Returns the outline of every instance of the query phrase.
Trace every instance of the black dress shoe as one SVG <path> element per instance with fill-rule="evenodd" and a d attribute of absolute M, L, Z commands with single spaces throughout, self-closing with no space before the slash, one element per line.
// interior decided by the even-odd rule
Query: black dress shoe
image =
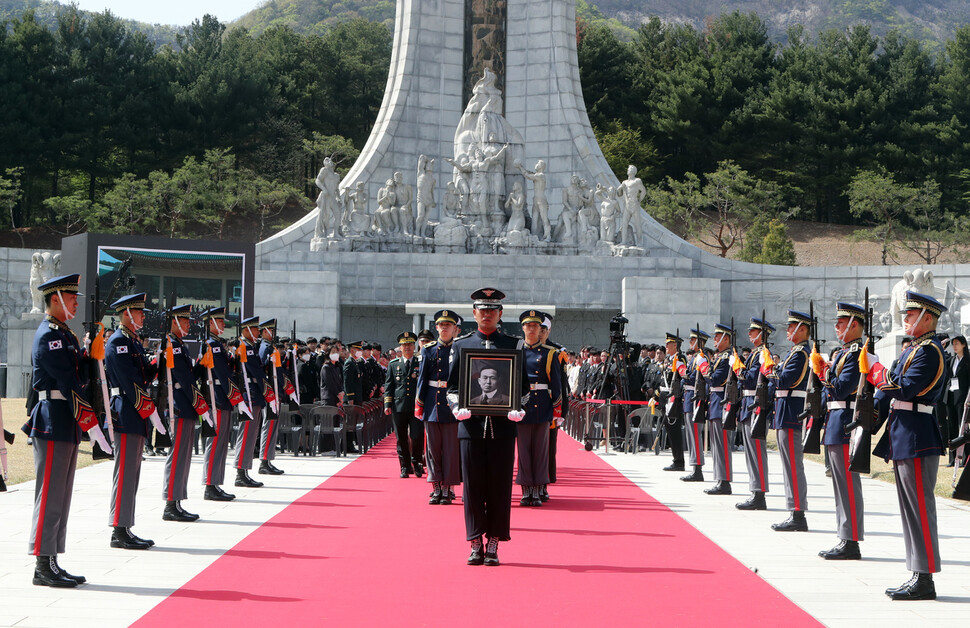
<path fill-rule="evenodd" d="M 695 466 L 691 474 L 680 477 L 681 481 L 688 482 L 701 482 L 704 480 L 702 471 L 700 466 Z"/>
<path fill-rule="evenodd" d="M 772 524 L 771 528 L 776 531 L 808 531 L 807 522 L 803 511 L 792 511 L 790 517 L 784 522 L 776 524 Z"/>
<path fill-rule="evenodd" d="M 914 600 L 936 600 L 936 596 L 935 585 L 932 578 L 932 574 L 926 573 L 918 573 L 908 584 L 903 586 L 888 593 L 889 597 L 893 600 L 905 601 Z"/>
<path fill-rule="evenodd" d="M 163 520 L 167 521 L 186 522 L 194 522 L 199 516 L 192 516 L 178 507 L 178 502 L 174 501 L 168 501 L 163 512 Z"/>
<path fill-rule="evenodd" d="M 827 560 L 861 560 L 861 550 L 857 541 L 841 540 L 839 544 L 831 549 L 826 551 L 820 551 L 819 556 Z"/>
<path fill-rule="evenodd" d="M 467 565 L 483 565 L 485 560 L 484 549 L 481 539 L 476 539 L 471 542 L 471 552 L 467 560 Z"/>
<path fill-rule="evenodd" d="M 894 593 L 898 592 L 908 587 L 918 579 L 919 573 L 914 571 L 909 580 L 905 582 L 901 585 L 897 587 L 887 588 L 884 593 L 888 596 L 890 596 Z"/>
<path fill-rule="evenodd" d="M 520 502 L 520 507 L 530 507 L 533 505 L 531 495 L 526 494 L 521 497 Z"/>
<path fill-rule="evenodd" d="M 685 470 L 685 466 L 683 462 L 677 463 L 679 462 L 674 462 L 669 465 L 663 468 L 663 471 L 668 471 L 681 472 Z"/>
<path fill-rule="evenodd" d="M 541 502 L 545 502 L 549 501 L 550 497 L 546 485 L 542 486 L 541 491 L 539 497 L 541 501 Z"/>
<path fill-rule="evenodd" d="M 246 487 L 253 488 L 262 487 L 263 483 L 255 480 L 251 478 L 246 470 L 242 469 L 237 469 L 237 476 L 234 485 L 238 487 Z"/>
<path fill-rule="evenodd" d="M 760 491 L 754 493 L 751 498 L 743 502 L 736 504 L 736 508 L 740 510 L 766 510 L 765 493 Z"/>
<path fill-rule="evenodd" d="M 449 492 L 445 492 L 443 491 L 440 497 L 439 502 L 440 505 L 452 505 L 453 498 Z"/>
<path fill-rule="evenodd" d="M 500 564 L 497 552 L 499 541 L 495 539 L 490 538 L 485 548 L 484 561 L 484 565 L 489 566 L 499 566 Z"/>
<path fill-rule="evenodd" d="M 234 498 L 222 491 L 220 491 L 218 487 L 211 485 L 207 485 L 204 494 L 204 499 L 212 501 L 230 501 Z"/>
<path fill-rule="evenodd" d="M 139 537 L 132 532 L 129 527 L 129 533 L 131 537 L 140 542 L 147 543 L 149 547 L 156 545 L 154 541 L 150 539 L 143 539 Z"/>
<path fill-rule="evenodd" d="M 110 547 L 114 548 L 134 550 L 142 550 L 147 549 L 152 546 L 131 534 L 129 528 L 123 527 L 115 527 L 112 532 L 110 543 Z"/>
<path fill-rule="evenodd" d="M 279 475 L 283 474 L 283 471 L 276 468 L 270 463 L 267 461 L 262 461 L 258 469 L 258 474 L 271 475 Z"/>
<path fill-rule="evenodd" d="M 235 500 L 236 496 L 225 491 L 219 486 L 215 486 L 216 489 L 220 495 L 221 495 L 228 501 Z"/>
<path fill-rule="evenodd" d="M 448 492 L 448 496 L 449 500 L 455 500 L 456 498 L 455 492 L 451 489 L 449 489 Z"/>
<path fill-rule="evenodd" d="M 286 472 L 282 470 L 277 467 L 270 461 L 266 461 L 266 462 L 268 466 L 275 475 L 282 475 Z"/>
<path fill-rule="evenodd" d="M 410 471 L 406 467 L 402 467 L 400 473 L 400 478 L 408 478 L 410 475 Z"/>
<path fill-rule="evenodd" d="M 69 578 L 67 575 L 59 566 L 56 560 L 56 556 L 38 556 L 37 559 L 32 581 L 33 585 L 54 587 L 61 588 L 70 588 L 77 587 L 79 583 L 77 579 Z"/>
<path fill-rule="evenodd" d="M 716 483 L 714 487 L 709 488 L 704 491 L 706 494 L 713 495 L 732 495 L 732 490 L 730 482 L 722 480 Z"/>
<path fill-rule="evenodd" d="M 421 478 L 424 472 L 424 468 L 423 467 L 420 463 L 416 463 L 415 465 L 414 463 L 414 473 L 416 477 Z"/>
<path fill-rule="evenodd" d="M 429 500 L 429 505 L 437 505 L 441 503 L 442 496 L 440 490 L 435 490 L 437 491 L 433 492 Z"/>

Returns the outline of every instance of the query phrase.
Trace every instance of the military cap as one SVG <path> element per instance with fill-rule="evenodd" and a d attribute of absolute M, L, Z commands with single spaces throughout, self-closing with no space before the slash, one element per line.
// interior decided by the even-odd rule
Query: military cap
<path fill-rule="evenodd" d="M 432 332 L 428 329 L 424 329 L 419 332 L 418 337 L 419 340 L 434 340 L 435 338 Z"/>
<path fill-rule="evenodd" d="M 378 343 L 376 342 L 372 344 L 372 348 L 376 350 L 381 351 L 382 350 L 382 346 Z"/>
<path fill-rule="evenodd" d="M 788 309 L 788 318 L 787 320 L 788 324 L 795 324 L 802 323 L 800 324 L 810 325 L 814 322 L 809 314 L 801 311 Z"/>
<path fill-rule="evenodd" d="M 400 344 L 414 344 L 417 340 L 417 336 L 412 332 L 405 331 L 397 337 L 397 342 Z"/>
<path fill-rule="evenodd" d="M 670 332 L 666 332 L 665 344 L 672 342 L 679 344 L 683 343 L 683 339 L 676 334 Z"/>
<path fill-rule="evenodd" d="M 358 350 L 362 349 L 363 341 L 355 341 L 347 345 L 348 349 Z"/>
<path fill-rule="evenodd" d="M 912 291 L 907 291 L 904 310 L 920 309 L 924 309 L 931 314 L 938 317 L 949 309 L 936 299 L 934 297 Z"/>
<path fill-rule="evenodd" d="M 44 296 L 48 296 L 57 292 L 75 294 L 80 297 L 85 295 L 79 292 L 80 274 L 72 274 L 54 278 L 38 286 Z"/>
<path fill-rule="evenodd" d="M 189 317 L 191 312 L 191 304 L 185 304 L 181 305 L 177 305 L 169 309 L 169 313 L 174 317 Z"/>
<path fill-rule="evenodd" d="M 710 334 L 702 330 L 698 329 L 690 329 L 690 337 L 695 338 L 701 341 L 705 341 L 710 338 Z"/>
<path fill-rule="evenodd" d="M 837 302 L 837 318 L 849 317 L 850 318 L 856 318 L 865 322 L 866 314 L 865 310 L 861 305 L 845 302 Z"/>
<path fill-rule="evenodd" d="M 241 320 L 241 328 L 259 328 L 259 316 L 252 316 Z"/>
<path fill-rule="evenodd" d="M 458 314 L 453 311 L 445 309 L 446 310 L 440 310 L 434 314 L 434 323 L 443 322 L 450 322 L 456 324 L 460 324 L 461 318 Z"/>
<path fill-rule="evenodd" d="M 136 310 L 142 310 L 146 307 L 147 293 L 142 292 L 135 294 L 129 295 L 122 297 L 110 305 L 112 309 L 119 313 L 127 309 Z"/>
<path fill-rule="evenodd" d="M 554 317 L 546 312 L 542 312 L 543 317 L 542 326 L 547 329 L 551 329 L 552 324 Z"/>
<path fill-rule="evenodd" d="M 261 330 L 266 329 L 270 329 L 275 330 L 277 326 L 277 319 L 272 318 L 264 321 L 259 324 L 259 329 Z"/>
<path fill-rule="evenodd" d="M 473 292 L 470 297 L 473 301 L 473 309 L 502 309 L 501 300 L 507 296 L 504 293 L 496 289 L 486 287 Z"/>
<path fill-rule="evenodd" d="M 541 311 L 535 310 L 528 310 L 519 315 L 519 321 L 521 324 L 530 323 L 537 323 L 541 325 L 543 321 L 544 317 Z"/>
<path fill-rule="evenodd" d="M 749 330 L 759 330 L 765 333 L 765 334 L 769 334 L 775 331 L 775 327 L 762 318 L 752 317 L 750 320 Z"/>
<path fill-rule="evenodd" d="M 202 317 L 206 320 L 213 319 L 218 319 L 220 320 L 225 319 L 226 308 L 223 306 L 218 307 L 213 307 L 206 310 L 202 313 Z"/>
<path fill-rule="evenodd" d="M 722 323 L 717 323 L 714 327 L 714 333 L 717 334 L 717 333 L 726 334 L 732 336 L 734 335 L 734 329 L 730 325 Z"/>

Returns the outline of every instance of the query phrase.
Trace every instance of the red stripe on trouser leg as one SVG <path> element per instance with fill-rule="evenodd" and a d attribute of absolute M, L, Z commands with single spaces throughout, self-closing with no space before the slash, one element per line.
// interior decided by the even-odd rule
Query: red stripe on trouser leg
<path fill-rule="evenodd" d="M 731 465 L 732 463 L 730 451 L 730 445 L 728 442 L 728 431 L 722 429 L 722 437 L 724 452 L 725 467 L 726 475 L 731 478 Z"/>
<path fill-rule="evenodd" d="M 856 508 L 857 510 L 856 500 L 854 492 L 854 483 L 852 480 L 852 473 L 850 469 L 850 457 L 848 444 L 843 444 L 843 462 L 845 469 L 845 474 L 849 504 L 849 518 L 851 523 L 852 537 L 851 541 L 859 541 L 857 525 Z"/>
<path fill-rule="evenodd" d="M 800 511 L 800 506 L 798 480 L 795 465 L 794 436 L 793 432 L 788 429 L 787 434 L 789 453 L 789 462 L 794 506 L 793 510 Z"/>
<path fill-rule="evenodd" d="M 174 422 L 176 426 L 175 432 L 176 436 L 173 446 L 172 455 L 172 464 L 170 469 L 170 473 L 168 487 L 168 501 L 173 501 L 175 477 L 177 473 L 179 456 L 181 451 L 182 431 L 182 422 L 176 418 Z"/>
<path fill-rule="evenodd" d="M 114 517 L 111 525 L 115 527 L 119 526 L 121 504 L 123 495 L 126 448 L 126 433 L 118 433 L 119 441 L 119 446 L 116 455 L 118 455 L 118 466 L 119 472 L 118 481 L 118 485 L 115 497 Z"/>
<path fill-rule="evenodd" d="M 935 559 L 928 523 L 928 514 L 926 508 L 925 497 L 922 473 L 922 462 L 921 458 L 915 458 L 915 477 L 917 484 L 917 497 L 923 540 L 928 561 L 928 569 L 931 574 L 936 571 Z"/>
<path fill-rule="evenodd" d="M 50 476 L 52 471 L 52 467 L 54 454 L 54 441 L 47 441 L 47 454 L 45 464 L 45 471 L 41 494 L 41 501 L 38 515 L 37 528 L 35 538 L 33 555 L 40 555 L 40 549 L 42 544 L 43 536 L 44 521 L 46 512 L 47 501 L 50 484 Z"/>
<path fill-rule="evenodd" d="M 764 442 L 756 439 L 753 439 L 756 445 L 758 454 L 757 457 L 760 485 L 762 492 L 766 492 L 766 483 L 764 463 L 765 457 L 764 450 L 762 449 Z"/>

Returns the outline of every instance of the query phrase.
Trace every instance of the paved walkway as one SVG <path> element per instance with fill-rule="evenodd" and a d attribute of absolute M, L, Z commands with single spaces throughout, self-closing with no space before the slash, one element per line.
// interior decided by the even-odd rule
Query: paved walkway
<path fill-rule="evenodd" d="M 71 572 L 85 575 L 90 583 L 75 589 L 51 589 L 30 584 L 33 560 L 26 552 L 34 483 L 13 486 L 11 492 L 0 494 L 0 626 L 112 627 L 129 625 L 283 508 L 355 459 L 283 456 L 276 461 L 287 475 L 271 478 L 262 489 L 226 488 L 237 495 L 235 503 L 203 502 L 200 481 L 201 457 L 195 458 L 186 508 L 203 516 L 201 522 L 182 524 L 162 521 L 161 481 L 163 458 L 145 459 L 135 533 L 155 540 L 158 546 L 143 552 L 109 549 L 107 519 L 112 464 L 100 464 L 78 471 L 68 537 L 68 551 L 60 560 Z M 855 627 L 879 622 L 880 628 L 932 621 L 964 620 L 970 610 L 970 504 L 938 499 L 943 570 L 937 577 L 938 602 L 892 603 L 882 591 L 909 578 L 904 565 L 900 518 L 893 485 L 864 479 L 867 533 L 861 562 L 833 563 L 817 558 L 817 552 L 836 544 L 834 514 L 830 483 L 821 465 L 806 463 L 809 492 L 809 533 L 775 533 L 769 525 L 786 518 L 777 453 L 770 458 L 771 483 L 767 512 L 740 512 L 733 505 L 747 496 L 742 453 L 735 453 L 735 496 L 707 496 L 701 491 L 712 484 L 682 484 L 678 474 L 662 472 L 670 456 L 606 454 L 605 460 L 670 508 L 826 625 Z M 650 610 L 649 591 L 632 609 Z"/>

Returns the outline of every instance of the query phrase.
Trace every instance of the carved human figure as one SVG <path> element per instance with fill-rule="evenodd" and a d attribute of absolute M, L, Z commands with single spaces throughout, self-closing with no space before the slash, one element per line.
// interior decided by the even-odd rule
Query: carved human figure
<path fill-rule="evenodd" d="M 426 236 L 427 224 L 427 219 L 430 212 L 436 205 L 434 194 L 436 180 L 433 173 L 435 160 L 420 154 L 418 161 L 416 185 L 417 191 L 415 225 L 415 235 Z"/>
<path fill-rule="evenodd" d="M 446 190 L 444 195 L 441 221 L 442 225 L 446 221 L 453 220 L 457 221 L 461 210 L 460 199 L 460 194 L 454 181 L 448 181 L 446 185 Z"/>
<path fill-rule="evenodd" d="M 394 179 L 388 179 L 383 187 L 378 190 L 378 208 L 376 214 L 376 220 L 379 232 L 383 234 L 389 234 L 397 231 L 397 214 L 395 210 L 396 201 L 395 184 Z"/>
<path fill-rule="evenodd" d="M 495 135 L 491 134 L 483 150 L 484 157 L 490 160 L 487 167 L 488 177 L 490 211 L 494 214 L 501 212 L 501 199 L 505 194 L 505 160 L 504 155 L 506 147 L 499 143 Z"/>
<path fill-rule="evenodd" d="M 579 212 L 583 206 L 583 190 L 580 181 L 580 177 L 575 174 L 571 176 L 570 183 L 563 192 L 563 208 L 559 218 L 559 224 L 557 229 L 559 242 L 575 244 L 577 239 L 575 232 L 575 227 L 578 217 Z"/>
<path fill-rule="evenodd" d="M 44 310 L 43 295 L 38 287 L 45 282 L 42 274 L 43 264 L 43 254 L 40 252 L 33 252 L 31 266 L 29 277 L 29 284 L 32 300 L 32 305 L 31 314 L 42 314 Z"/>
<path fill-rule="evenodd" d="M 487 236 L 490 229 L 487 217 L 488 207 L 487 202 L 489 190 L 488 167 L 503 157 L 507 147 L 503 146 L 495 155 L 488 158 L 479 147 L 474 147 L 468 161 L 464 163 L 449 159 L 446 159 L 460 171 L 467 174 L 470 182 L 470 188 L 466 212 L 475 218 L 476 222 Z"/>
<path fill-rule="evenodd" d="M 351 209 L 348 222 L 348 232 L 352 235 L 361 235 L 370 230 L 372 221 L 367 209 L 368 195 L 363 181 L 358 181 L 355 186 L 354 190 L 347 195 L 349 205 Z"/>
<path fill-rule="evenodd" d="M 510 216 L 507 228 L 507 232 L 520 231 L 524 231 L 526 226 L 524 211 L 526 200 L 521 181 L 517 180 L 513 183 L 513 188 L 506 199 L 505 206 L 510 212 Z"/>
<path fill-rule="evenodd" d="M 393 180 L 395 196 L 395 207 L 398 218 L 397 225 L 404 234 L 409 235 L 413 234 L 413 223 L 414 219 L 413 210 L 413 189 L 411 185 L 404 182 L 402 172 L 398 171 L 393 174 Z"/>
<path fill-rule="evenodd" d="M 619 223 L 620 235 L 622 244 L 631 244 L 638 247 L 642 236 L 642 202 L 647 193 L 642 180 L 636 176 L 637 170 L 636 166 L 630 165 L 627 170 L 628 178 L 622 182 L 616 192 L 617 198 L 621 205 L 621 213 Z M 628 233 L 632 233 L 632 237 L 628 238 Z"/>
<path fill-rule="evenodd" d="M 316 203 L 318 214 L 314 234 L 314 238 L 334 237 L 342 215 L 339 210 L 339 190 L 340 176 L 336 173 L 334 162 L 329 157 L 324 159 L 324 163 L 315 180 L 315 184 L 320 190 Z"/>
<path fill-rule="evenodd" d="M 614 242 L 616 235 L 616 224 L 620 211 L 619 203 L 616 199 L 616 189 L 611 186 L 606 188 L 603 199 L 600 204 L 600 240 L 610 242 Z"/>
<path fill-rule="evenodd" d="M 533 218 L 541 226 L 543 234 L 542 239 L 547 242 L 551 240 L 551 225 L 549 219 L 549 207 L 546 195 L 546 175 L 544 171 L 546 165 L 543 160 L 538 160 L 534 171 L 527 170 L 517 160 L 513 165 L 521 172 L 524 177 L 533 183 Z M 533 223 L 533 231 L 538 231 L 537 225 Z"/>

